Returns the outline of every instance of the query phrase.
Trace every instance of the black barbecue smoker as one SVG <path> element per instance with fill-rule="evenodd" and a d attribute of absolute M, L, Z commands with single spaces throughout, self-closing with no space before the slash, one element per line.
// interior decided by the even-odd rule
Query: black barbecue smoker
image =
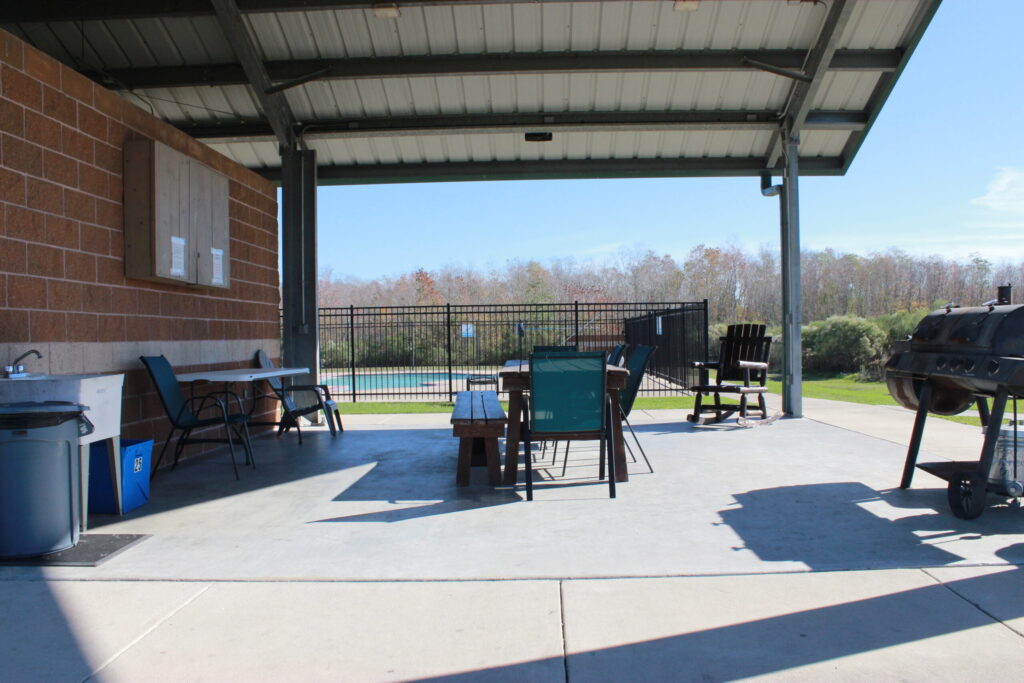
<path fill-rule="evenodd" d="M 1010 285 L 999 287 L 998 298 L 976 307 L 957 307 L 951 304 L 922 318 L 909 340 L 899 343 L 886 365 L 886 380 L 890 393 L 900 404 L 916 413 L 900 487 L 909 488 L 915 466 L 948 481 L 947 498 L 953 514 L 962 519 L 976 519 L 984 510 L 988 492 L 1014 500 L 1024 495 L 1024 454 L 1018 456 L 1024 445 L 1018 442 L 1017 399 L 1024 396 L 1024 305 L 1013 305 Z M 985 436 L 979 460 L 916 464 L 926 418 L 929 412 L 940 415 L 958 415 L 976 404 Z M 1008 403 L 1013 411 L 1010 426 L 1004 424 Z"/>

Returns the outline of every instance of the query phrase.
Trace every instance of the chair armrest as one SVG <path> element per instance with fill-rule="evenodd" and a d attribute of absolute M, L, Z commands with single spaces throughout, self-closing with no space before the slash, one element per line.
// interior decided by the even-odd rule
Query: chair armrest
<path fill-rule="evenodd" d="M 179 412 L 175 418 L 175 422 L 179 422 L 186 411 L 190 413 L 192 417 L 197 418 L 202 411 L 215 406 L 206 406 L 206 401 L 212 401 L 225 417 L 227 412 L 223 402 L 213 394 L 208 394 L 201 396 L 196 396 L 186 399 Z M 200 403 L 197 408 L 191 410 L 190 405 L 196 402 Z"/>
<path fill-rule="evenodd" d="M 282 393 L 301 391 L 313 391 L 320 395 L 323 400 L 331 400 L 332 397 L 329 388 L 325 385 L 290 385 L 281 388 Z"/>
<path fill-rule="evenodd" d="M 738 367 L 744 369 L 753 369 L 768 370 L 768 364 L 763 362 L 745 361 L 737 361 Z"/>
<path fill-rule="evenodd" d="M 716 369 L 719 367 L 720 363 L 716 361 L 691 361 L 689 365 L 691 368 L 706 369 Z"/>
<path fill-rule="evenodd" d="M 217 395 L 221 395 L 225 397 L 224 403 L 227 410 L 227 403 L 229 403 L 229 399 L 233 399 L 238 409 L 238 414 L 246 414 L 242 400 L 237 393 L 227 390 L 217 392 L 213 392 Z"/>

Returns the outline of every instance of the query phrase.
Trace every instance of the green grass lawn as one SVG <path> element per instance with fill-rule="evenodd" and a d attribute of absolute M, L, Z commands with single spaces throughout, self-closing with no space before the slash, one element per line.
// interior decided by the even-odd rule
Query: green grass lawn
<path fill-rule="evenodd" d="M 859 381 L 852 375 L 839 375 L 816 373 L 804 373 L 803 395 L 807 397 L 874 405 L 898 405 L 889 392 L 884 382 L 871 382 Z M 965 424 L 978 425 L 979 422 L 975 411 L 969 410 L 962 414 L 955 416 L 935 416 Z M 770 375 L 767 383 L 770 392 L 781 393 L 781 375 Z"/>
<path fill-rule="evenodd" d="M 807 397 L 874 405 L 897 405 L 889 393 L 884 382 L 864 382 L 856 380 L 852 375 L 829 375 L 817 373 L 804 373 L 803 395 Z M 342 414 L 434 413 L 451 411 L 452 403 L 442 402 L 378 402 L 338 403 Z M 693 407 L 693 396 L 670 396 L 666 397 L 638 397 L 634 407 L 640 409 L 672 409 L 687 410 Z M 960 415 L 942 418 L 965 424 L 978 425 L 977 415 L 970 410 Z M 781 379 L 779 375 L 772 375 L 768 382 L 769 392 L 781 393 Z M 502 402 L 503 408 L 508 409 L 508 402 Z"/>

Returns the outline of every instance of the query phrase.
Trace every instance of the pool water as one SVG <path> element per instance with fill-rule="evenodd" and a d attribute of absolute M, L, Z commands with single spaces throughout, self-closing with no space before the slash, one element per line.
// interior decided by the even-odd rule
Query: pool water
<path fill-rule="evenodd" d="M 365 391 L 400 389 L 414 389 L 421 388 L 425 390 L 438 389 L 447 390 L 449 376 L 447 372 L 405 372 L 401 373 L 356 375 L 356 391 Z M 352 376 L 334 376 L 330 381 L 331 388 L 341 391 L 351 391 Z M 457 390 L 463 390 L 466 373 L 452 373 L 453 387 Z"/>

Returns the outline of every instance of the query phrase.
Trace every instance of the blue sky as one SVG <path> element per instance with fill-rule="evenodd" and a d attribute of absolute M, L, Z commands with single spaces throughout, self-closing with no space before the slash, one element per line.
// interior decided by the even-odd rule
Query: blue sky
<path fill-rule="evenodd" d="M 1024 23 L 1024 0 L 945 0 L 845 177 L 800 178 L 802 246 L 866 254 L 895 247 L 916 254 L 938 254 L 963 260 L 976 253 L 995 262 L 1024 260 L 1024 62 L 1019 53 L 1020 30 Z M 580 261 L 606 262 L 625 250 L 652 250 L 682 258 L 694 245 L 737 246 L 749 251 L 778 245 L 778 200 L 761 197 L 757 178 L 534 181 L 322 187 L 318 193 L 319 263 L 337 274 L 369 279 L 452 264 L 485 270 L 500 267 L 509 259 L 552 259 L 572 257 Z"/>

